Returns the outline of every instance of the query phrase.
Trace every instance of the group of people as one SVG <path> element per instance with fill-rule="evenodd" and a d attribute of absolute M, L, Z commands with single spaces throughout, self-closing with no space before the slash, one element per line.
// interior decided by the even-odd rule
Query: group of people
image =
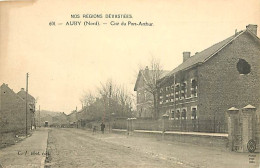
<path fill-rule="evenodd" d="M 102 134 L 104 134 L 105 125 L 102 121 L 101 126 L 100 124 Z M 93 133 L 94 135 L 97 130 L 97 126 L 93 126 Z"/>

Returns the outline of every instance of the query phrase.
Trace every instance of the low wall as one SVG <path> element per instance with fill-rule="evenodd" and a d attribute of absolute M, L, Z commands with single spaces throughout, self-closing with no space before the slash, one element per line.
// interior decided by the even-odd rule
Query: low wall
<path fill-rule="evenodd" d="M 213 147 L 221 149 L 227 149 L 228 141 L 228 134 L 216 133 L 211 133 L 191 132 L 177 132 L 169 131 L 165 132 L 164 137 L 163 139 L 163 136 L 162 131 L 156 131 L 138 130 L 134 130 L 134 132 L 129 134 L 132 135 L 153 138 L 160 140 L 164 139 L 165 140 L 179 142 L 196 145 L 202 146 Z M 127 131 L 125 130 L 117 129 L 113 129 L 113 133 L 118 133 L 128 135 Z"/>
<path fill-rule="evenodd" d="M 205 119 L 198 119 L 194 120 L 190 119 L 174 120 L 165 120 L 165 130 L 168 131 L 193 132 L 199 132 L 220 133 L 227 133 L 227 124 L 224 122 L 215 120 L 207 118 Z M 147 119 L 143 119 L 137 118 L 139 119 L 134 120 L 133 127 L 137 130 L 144 130 L 161 131 L 163 126 L 162 124 L 163 122 L 161 119 L 157 120 Z M 113 128 L 120 129 L 126 129 L 127 125 L 127 120 L 125 119 L 116 119 L 114 123 Z"/>
<path fill-rule="evenodd" d="M 11 133 L 1 133 L 0 140 L 0 148 L 6 147 L 10 145 L 14 145 L 15 143 L 15 133 L 9 132 Z"/>

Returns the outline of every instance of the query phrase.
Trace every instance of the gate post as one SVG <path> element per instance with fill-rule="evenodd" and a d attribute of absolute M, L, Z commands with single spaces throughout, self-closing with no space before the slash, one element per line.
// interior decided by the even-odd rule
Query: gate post
<path fill-rule="evenodd" d="M 256 108 L 250 104 L 246 106 L 242 109 L 242 151 L 244 152 L 248 152 L 247 145 L 250 139 L 251 141 L 251 139 L 255 140 L 256 130 Z"/>
<path fill-rule="evenodd" d="M 165 122 L 169 117 L 169 115 L 168 114 L 164 114 L 162 117 L 162 139 L 164 140 L 165 133 L 166 129 L 165 126 L 166 128 L 165 124 L 166 126 Z"/>
<path fill-rule="evenodd" d="M 130 119 L 128 117 L 126 121 L 127 123 L 127 135 L 131 134 L 130 133 L 130 124 L 129 123 Z"/>
<path fill-rule="evenodd" d="M 228 143 L 229 149 L 230 151 L 237 150 L 236 148 L 235 150 L 235 140 L 237 133 L 235 127 L 237 127 L 239 123 L 238 122 L 238 114 L 239 110 L 237 108 L 233 107 L 232 106 L 229 110 L 228 108 L 228 138 L 229 142 Z"/>
<path fill-rule="evenodd" d="M 132 125 L 131 123 L 132 127 L 132 135 L 134 133 L 135 127 L 135 122 L 136 118 L 131 118 Z"/>

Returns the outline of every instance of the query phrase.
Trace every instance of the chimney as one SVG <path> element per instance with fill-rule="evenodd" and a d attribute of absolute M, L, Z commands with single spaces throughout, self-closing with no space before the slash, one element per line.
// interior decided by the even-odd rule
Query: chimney
<path fill-rule="evenodd" d="M 21 91 L 24 91 L 24 88 L 21 88 Z"/>
<path fill-rule="evenodd" d="M 149 74 L 149 69 L 147 65 L 144 71 L 144 75 L 147 77 Z"/>
<path fill-rule="evenodd" d="M 190 58 L 190 52 L 183 52 L 183 62 L 184 62 Z"/>
<path fill-rule="evenodd" d="M 257 25 L 250 24 L 246 26 L 247 31 L 248 30 L 257 36 Z"/>

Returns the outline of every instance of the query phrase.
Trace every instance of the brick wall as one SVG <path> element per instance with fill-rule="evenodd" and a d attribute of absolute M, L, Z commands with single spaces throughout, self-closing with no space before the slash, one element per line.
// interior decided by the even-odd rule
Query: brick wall
<path fill-rule="evenodd" d="M 260 49 L 259 40 L 255 39 L 252 35 L 247 32 L 245 32 L 225 48 L 219 52 L 205 63 L 199 67 L 198 72 L 199 76 L 198 85 L 198 112 L 200 117 L 213 119 L 220 120 L 226 120 L 226 111 L 231 107 L 241 108 L 249 104 L 259 108 L 260 100 L 259 102 L 260 94 L 259 90 L 260 82 L 259 76 L 260 64 Z M 244 75 L 239 74 L 237 68 L 237 64 L 240 59 L 245 59 L 251 66 L 251 73 Z"/>

